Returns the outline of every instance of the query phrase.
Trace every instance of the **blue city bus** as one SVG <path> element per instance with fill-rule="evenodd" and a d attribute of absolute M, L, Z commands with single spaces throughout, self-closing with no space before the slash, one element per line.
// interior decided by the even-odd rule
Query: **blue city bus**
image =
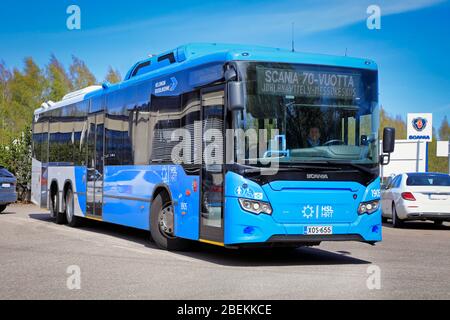
<path fill-rule="evenodd" d="M 231 248 L 262 246 L 313 246 L 325 241 L 360 241 L 372 244 L 381 240 L 380 183 L 379 166 L 388 163 L 393 147 L 395 131 L 391 128 L 384 128 L 383 148 L 380 152 L 377 66 L 373 61 L 348 57 L 299 53 L 281 49 L 242 45 L 208 44 L 189 44 L 136 63 L 121 83 L 90 87 L 68 94 L 59 102 L 47 102 L 35 111 L 33 124 L 32 201 L 48 210 L 56 222 L 76 227 L 86 218 L 146 230 L 159 247 L 170 250 L 183 250 L 194 240 Z M 181 129 L 190 134 L 174 140 L 175 133 Z M 219 137 L 206 137 L 211 130 L 221 133 Z M 245 134 L 251 131 L 264 133 L 251 138 Z M 210 145 L 222 145 L 207 155 Z M 182 145 L 182 152 L 175 152 Z"/>

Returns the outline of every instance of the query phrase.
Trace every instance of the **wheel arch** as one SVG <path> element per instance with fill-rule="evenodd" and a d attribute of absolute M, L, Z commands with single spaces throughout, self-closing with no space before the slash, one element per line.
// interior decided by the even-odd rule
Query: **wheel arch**
<path fill-rule="evenodd" d="M 165 198 L 163 199 L 173 203 L 173 199 L 172 194 L 169 187 L 165 184 L 157 184 L 155 186 L 151 200 L 152 202 L 158 195 L 163 194 Z"/>
<path fill-rule="evenodd" d="M 50 186 L 49 191 L 52 192 L 56 189 L 56 191 L 59 191 L 59 187 L 57 179 L 52 179 L 50 183 Z"/>
<path fill-rule="evenodd" d="M 149 230 L 151 230 L 151 213 L 154 199 L 159 195 L 163 195 L 163 202 L 168 202 L 173 203 L 173 201 L 172 194 L 168 185 L 162 183 L 160 184 L 155 185 L 154 189 L 150 203 L 148 215 L 148 221 L 149 225 L 148 226 Z"/>
<path fill-rule="evenodd" d="M 149 220 L 149 227 L 151 236 L 159 248 L 167 250 L 185 250 L 189 245 L 189 241 L 186 239 L 176 237 L 176 216 L 174 213 L 173 221 L 173 225 L 174 231 L 171 238 L 163 235 L 158 225 L 158 216 L 152 216 L 152 210 L 154 202 L 158 195 L 162 195 L 163 199 L 163 203 L 169 203 L 173 205 L 176 203 L 176 199 L 173 198 L 170 188 L 165 184 L 159 184 L 155 186 L 152 197 L 152 201 L 150 205 Z M 154 224 L 151 224 L 153 220 Z"/>
<path fill-rule="evenodd" d="M 56 194 L 57 200 L 57 210 L 60 211 L 61 201 L 59 186 L 57 179 L 52 179 L 49 185 L 48 191 L 47 194 L 47 208 L 51 211 L 53 207 L 53 198 Z"/>
<path fill-rule="evenodd" d="M 50 183 L 49 191 L 48 193 L 49 201 L 55 193 L 57 193 L 58 194 L 60 190 L 59 189 L 59 185 L 57 179 L 52 179 Z M 47 202 L 49 203 L 51 202 Z"/>

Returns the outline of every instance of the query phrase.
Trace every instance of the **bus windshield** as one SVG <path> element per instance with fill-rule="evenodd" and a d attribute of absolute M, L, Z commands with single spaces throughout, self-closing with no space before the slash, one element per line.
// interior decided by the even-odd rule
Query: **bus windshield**
<path fill-rule="evenodd" d="M 280 63 L 241 62 L 240 66 L 246 89 L 246 107 L 241 115 L 240 126 L 243 130 L 254 129 L 258 131 L 266 128 L 267 136 L 267 152 L 258 152 L 258 161 L 263 157 L 276 155 L 281 163 L 316 162 L 333 162 L 352 163 L 372 166 L 378 163 L 378 127 L 379 123 L 377 72 L 368 70 Z M 250 160 L 249 149 L 253 147 L 246 144 L 246 160 Z M 278 150 L 271 153 L 275 141 Z"/>

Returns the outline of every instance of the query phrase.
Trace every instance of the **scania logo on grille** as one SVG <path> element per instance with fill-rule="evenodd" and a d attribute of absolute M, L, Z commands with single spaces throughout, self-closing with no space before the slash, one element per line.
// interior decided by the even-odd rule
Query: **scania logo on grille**
<path fill-rule="evenodd" d="M 329 179 L 328 175 L 326 174 L 307 174 L 306 177 L 308 179 Z"/>

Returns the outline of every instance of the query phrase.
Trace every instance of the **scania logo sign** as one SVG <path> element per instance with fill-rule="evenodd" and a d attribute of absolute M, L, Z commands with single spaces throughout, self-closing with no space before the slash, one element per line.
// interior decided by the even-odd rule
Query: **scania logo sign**
<path fill-rule="evenodd" d="M 415 129 L 416 130 L 420 132 L 424 130 L 426 128 L 427 124 L 427 119 L 420 117 L 418 117 L 413 119 L 412 124 Z"/>
<path fill-rule="evenodd" d="M 408 135 L 409 140 L 429 140 L 430 138 L 430 136 L 428 135 L 410 135 L 409 137 Z"/>
<path fill-rule="evenodd" d="M 408 113 L 407 118 L 407 140 L 414 141 L 419 141 L 432 142 L 432 113 Z"/>

